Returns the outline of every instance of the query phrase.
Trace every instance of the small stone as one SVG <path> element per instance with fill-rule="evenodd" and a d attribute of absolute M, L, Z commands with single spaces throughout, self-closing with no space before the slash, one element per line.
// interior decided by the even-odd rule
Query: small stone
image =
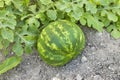
<path fill-rule="evenodd" d="M 113 71 L 120 70 L 117 68 L 120 68 L 116 65 L 111 65 L 107 68 Z"/>
<path fill-rule="evenodd" d="M 82 60 L 81 58 L 82 63 L 86 62 L 87 60 L 88 59 L 84 56 L 82 56 Z"/>
<path fill-rule="evenodd" d="M 97 49 L 93 46 L 92 48 L 91 46 L 91 50 L 93 50 L 93 51 Z"/>
<path fill-rule="evenodd" d="M 12 56 L 14 53 L 15 52 L 11 52 Z"/>
<path fill-rule="evenodd" d="M 103 33 L 101 32 L 97 32 L 96 35 L 98 36 L 102 36 Z"/>
<path fill-rule="evenodd" d="M 76 79 L 77 80 L 82 80 L 83 78 L 81 75 L 77 74 Z"/>
<path fill-rule="evenodd" d="M 90 43 L 87 43 L 87 44 L 90 48 L 94 46 Z"/>
<path fill-rule="evenodd" d="M 26 63 L 29 65 L 31 63 Z"/>
<path fill-rule="evenodd" d="M 113 70 L 115 69 L 111 66 L 107 67 L 111 70 Z"/>
<path fill-rule="evenodd" d="M 99 75 L 95 75 L 93 80 L 105 80 Z"/>
<path fill-rule="evenodd" d="M 58 73 L 57 72 L 56 77 L 59 77 L 61 75 Z"/>
<path fill-rule="evenodd" d="M 52 80 L 62 80 L 56 77 L 53 77 Z"/>

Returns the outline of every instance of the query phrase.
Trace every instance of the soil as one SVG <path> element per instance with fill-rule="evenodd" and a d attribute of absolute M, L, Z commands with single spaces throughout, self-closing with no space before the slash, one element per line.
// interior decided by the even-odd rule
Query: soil
<path fill-rule="evenodd" d="M 80 55 L 69 63 L 64 66 L 60 67 L 52 67 L 44 63 L 38 55 L 37 51 L 34 51 L 34 53 L 30 55 L 24 55 L 24 57 L 22 63 L 15 68 L 11 70 L 4 74 L 0 75 L 0 80 L 120 80 L 120 39 L 116 40 L 111 37 L 106 31 L 104 31 L 101 33 L 89 28 L 84 27 L 82 28 L 85 34 L 86 38 L 86 46 L 81 55 Z M 0 58 L 1 60 L 1 56 L 0 54 Z"/>

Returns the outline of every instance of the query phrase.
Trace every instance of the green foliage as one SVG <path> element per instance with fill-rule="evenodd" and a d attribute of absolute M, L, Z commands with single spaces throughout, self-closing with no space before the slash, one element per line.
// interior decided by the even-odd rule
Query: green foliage
<path fill-rule="evenodd" d="M 0 75 L 5 72 L 15 67 L 21 62 L 21 58 L 20 57 L 16 57 L 14 56 L 9 58 L 8 58 L 4 61 L 2 61 L 4 62 L 0 64 Z"/>
<path fill-rule="evenodd" d="M 15 53 L 14 55 L 21 56 L 24 52 L 27 53 L 31 53 L 33 48 L 35 47 L 36 49 L 36 44 L 37 38 L 43 28 L 49 24 L 51 22 L 62 19 L 68 20 L 75 23 L 80 22 L 82 26 L 83 25 L 94 28 L 95 29 L 99 31 L 101 31 L 104 29 L 105 29 L 116 39 L 120 38 L 120 0 L 0 0 L 0 50 L 6 55 L 11 51 Z"/>

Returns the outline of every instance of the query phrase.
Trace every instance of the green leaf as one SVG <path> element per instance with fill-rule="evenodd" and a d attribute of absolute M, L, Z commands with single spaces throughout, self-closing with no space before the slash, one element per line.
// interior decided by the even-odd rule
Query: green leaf
<path fill-rule="evenodd" d="M 30 54 L 32 51 L 32 46 L 26 45 L 25 48 L 25 52 Z"/>
<path fill-rule="evenodd" d="M 92 13 L 96 13 L 97 11 L 96 5 L 91 2 L 86 2 L 86 10 L 91 12 Z"/>
<path fill-rule="evenodd" d="M 28 45 L 33 45 L 36 41 L 36 35 L 28 34 L 24 35 L 26 36 L 23 35 L 23 38 L 31 44 L 25 43 Z"/>
<path fill-rule="evenodd" d="M 116 16 L 117 15 L 111 12 L 107 12 L 108 19 L 114 22 L 116 22 L 118 19 L 118 17 Z"/>
<path fill-rule="evenodd" d="M 36 5 L 32 5 L 30 6 L 29 7 L 29 11 L 33 12 L 31 13 L 36 13 Z"/>
<path fill-rule="evenodd" d="M 4 7 L 4 2 L 2 1 L 0 1 L 0 7 Z"/>
<path fill-rule="evenodd" d="M 74 5 L 68 2 L 65 2 L 64 0 L 61 2 L 62 1 L 56 2 L 55 6 L 56 6 L 58 10 L 60 10 L 64 12 L 71 12 L 72 9 L 72 5 Z M 76 5 L 77 5 L 77 4 L 76 3 Z"/>
<path fill-rule="evenodd" d="M 56 2 L 55 6 L 60 10 L 65 10 L 67 7 L 68 6 L 64 3 L 60 2 Z"/>
<path fill-rule="evenodd" d="M 1 10 L 0 13 L 0 27 L 2 28 L 7 27 L 11 29 L 15 29 L 16 23 L 16 19 L 15 21 L 16 17 L 17 16 L 13 15 L 13 13 L 8 10 Z"/>
<path fill-rule="evenodd" d="M 28 25 L 33 27 L 33 26 L 37 28 L 40 26 L 40 22 L 36 19 L 34 18 L 36 17 L 32 17 L 28 19 L 27 18 L 26 22 Z"/>
<path fill-rule="evenodd" d="M 100 3 L 103 5 L 109 5 L 112 0 L 100 0 Z"/>
<path fill-rule="evenodd" d="M 107 31 L 110 32 L 116 27 L 113 25 L 111 25 L 107 27 Z"/>
<path fill-rule="evenodd" d="M 5 49 L 9 47 L 10 43 L 8 40 L 2 40 L 3 47 L 5 48 Z M 2 37 L 2 39 L 3 39 L 3 38 Z"/>
<path fill-rule="evenodd" d="M 84 12 L 84 10 L 83 9 L 78 6 L 80 5 L 73 5 L 73 11 L 71 15 L 72 16 L 77 20 L 79 20 L 82 15 Z"/>
<path fill-rule="evenodd" d="M 111 22 L 112 21 L 110 21 L 106 18 L 102 17 L 101 20 L 104 24 L 105 27 L 109 26 Z"/>
<path fill-rule="evenodd" d="M 28 14 L 21 17 L 22 22 L 23 20 L 35 15 L 31 14 Z"/>
<path fill-rule="evenodd" d="M 9 41 L 12 42 L 14 41 L 14 32 L 11 30 L 6 28 L 2 28 L 4 29 L 1 29 L 1 34 L 4 40 L 5 39 Z"/>
<path fill-rule="evenodd" d="M 80 22 L 82 25 L 86 25 L 86 21 L 84 17 L 82 17 L 84 16 L 80 17 Z"/>
<path fill-rule="evenodd" d="M 23 2 L 27 7 L 29 5 L 30 1 L 31 0 L 23 0 Z"/>
<path fill-rule="evenodd" d="M 120 16 L 120 8 L 116 8 L 111 10 L 113 11 L 111 12 L 116 13 Z"/>
<path fill-rule="evenodd" d="M 23 36 L 25 35 L 28 35 L 28 33 L 26 34 L 26 31 L 24 34 L 24 32 L 20 34 L 16 33 L 16 35 L 19 37 L 16 37 L 22 39 L 19 41 L 16 40 L 16 44 L 17 43 L 16 45 L 21 43 L 23 43 L 27 45 L 34 45 L 32 44 L 36 41 L 35 40 L 32 42 L 28 40 L 25 40 L 27 39 Z M 30 34 L 32 34 L 31 32 Z M 22 47 L 22 44 L 21 45 Z"/>
<path fill-rule="evenodd" d="M 47 5 L 53 2 L 50 0 L 40 0 L 41 3 L 45 5 Z"/>
<path fill-rule="evenodd" d="M 2 36 L 1 38 L 0 36 L 1 40 L 0 41 L 0 45 L 2 52 L 5 56 L 9 53 L 10 49 L 9 47 L 10 43 L 8 40 L 3 40 Z"/>
<path fill-rule="evenodd" d="M 69 13 L 70 12 L 72 11 L 72 7 L 71 4 L 67 4 L 66 7 L 65 12 Z"/>
<path fill-rule="evenodd" d="M 56 20 L 57 16 L 57 12 L 54 10 L 47 10 L 47 16 L 52 20 Z"/>
<path fill-rule="evenodd" d="M 57 11 L 57 18 L 60 19 L 64 19 L 65 16 L 63 12 L 61 11 Z"/>
<path fill-rule="evenodd" d="M 6 5 L 10 5 L 12 3 L 10 2 L 14 0 L 12 0 L 4 0 Z"/>
<path fill-rule="evenodd" d="M 101 16 L 106 16 L 107 11 L 106 10 L 102 10 L 101 12 Z"/>
<path fill-rule="evenodd" d="M 116 39 L 120 38 L 120 31 L 119 31 L 116 29 L 114 29 L 111 33 L 112 37 L 114 37 Z"/>
<path fill-rule="evenodd" d="M 86 12 L 85 17 L 87 21 L 88 26 L 91 27 L 92 25 L 92 27 L 100 32 L 103 30 L 104 24 L 98 20 L 100 19 L 97 18 L 97 16 L 93 16 L 87 13 Z"/>
<path fill-rule="evenodd" d="M 120 32 L 120 17 L 119 15 L 118 20 L 116 23 L 116 27 Z"/>
<path fill-rule="evenodd" d="M 39 30 L 38 27 L 40 27 L 40 22 L 38 21 L 39 20 L 34 17 L 32 17 L 28 19 L 27 18 L 26 23 L 28 26 L 27 32 L 34 34 L 38 34 Z"/>
<path fill-rule="evenodd" d="M 2 43 L 0 41 L 0 49 L 4 48 L 3 47 Z"/>
<path fill-rule="evenodd" d="M 76 19 L 74 17 L 70 17 L 70 21 L 74 23 L 76 23 Z M 69 20 L 69 19 L 68 18 L 68 20 Z"/>
<path fill-rule="evenodd" d="M 38 13 L 35 17 L 41 20 L 41 21 L 45 21 L 46 19 L 46 15 L 45 14 L 40 12 L 41 13 Z"/>
<path fill-rule="evenodd" d="M 23 12 L 23 0 L 14 0 L 12 1 L 15 7 L 16 8 L 20 11 Z"/>
<path fill-rule="evenodd" d="M 0 49 L 4 48 L 3 47 L 2 41 L 2 37 L 0 37 Z"/>
<path fill-rule="evenodd" d="M 13 57 L 8 58 L 0 64 L 0 75 L 15 67 L 19 64 L 20 64 L 21 60 L 21 57 L 17 57 L 13 56 Z"/>
<path fill-rule="evenodd" d="M 14 51 L 17 56 L 21 56 L 23 54 L 23 50 L 22 43 L 21 45 L 19 41 L 15 41 L 17 42 L 13 45 L 13 53 Z"/>
<path fill-rule="evenodd" d="M 13 29 L 15 29 L 15 27 L 17 23 L 15 19 L 10 18 L 6 21 L 7 22 L 3 24 L 3 26 Z"/>

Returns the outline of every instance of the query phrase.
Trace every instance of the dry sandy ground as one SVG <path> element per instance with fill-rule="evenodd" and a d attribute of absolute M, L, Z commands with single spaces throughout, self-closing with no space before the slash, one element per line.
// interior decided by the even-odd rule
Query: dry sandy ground
<path fill-rule="evenodd" d="M 35 52 L 31 55 L 25 55 L 23 60 L 22 63 L 15 68 L 0 76 L 0 80 L 120 80 L 120 38 L 119 40 L 115 40 L 112 38 L 110 36 L 106 31 L 101 32 L 103 33 L 98 33 L 97 31 L 89 29 L 84 27 L 83 29 L 85 33 L 86 37 L 86 46 L 83 52 L 82 51 L 82 55 L 80 55 L 76 58 L 66 65 L 62 67 L 58 67 L 56 68 L 46 65 L 38 56 L 37 52 Z"/>

